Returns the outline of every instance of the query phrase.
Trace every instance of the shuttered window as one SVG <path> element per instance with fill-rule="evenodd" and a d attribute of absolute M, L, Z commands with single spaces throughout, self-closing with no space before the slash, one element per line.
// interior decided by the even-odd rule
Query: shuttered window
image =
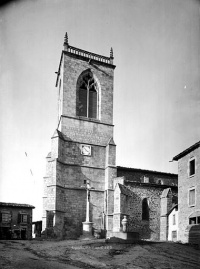
<path fill-rule="evenodd" d="M 9 212 L 2 212 L 1 215 L 1 222 L 4 223 L 10 223 L 11 221 L 11 213 Z"/>
<path fill-rule="evenodd" d="M 18 223 L 24 223 L 25 224 L 30 223 L 30 215 L 29 215 L 25 213 L 19 213 L 18 216 Z"/>
<path fill-rule="evenodd" d="M 97 84 L 91 72 L 87 72 L 83 77 L 82 76 L 79 83 L 78 96 L 79 101 L 78 106 L 78 115 L 90 118 L 94 118 L 96 119 L 98 117 L 97 112 L 98 103 Z"/>

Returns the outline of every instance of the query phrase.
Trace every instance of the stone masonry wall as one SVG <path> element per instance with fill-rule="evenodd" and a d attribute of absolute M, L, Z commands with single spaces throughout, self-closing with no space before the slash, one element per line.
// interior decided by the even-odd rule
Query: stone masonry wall
<path fill-rule="evenodd" d="M 90 64 L 86 61 L 81 58 L 74 55 L 68 55 L 66 52 L 64 55 L 64 67 L 63 82 L 64 94 L 63 96 L 65 101 L 63 105 L 63 114 L 74 117 L 76 116 L 76 112 L 77 100 L 76 95 L 77 81 L 82 72 L 88 69 L 90 69 L 97 78 L 100 84 L 100 120 L 106 123 L 112 124 L 113 120 L 113 68 L 96 62 L 92 64 Z"/>
<path fill-rule="evenodd" d="M 104 229 L 104 225 L 103 221 L 104 215 L 104 192 L 102 191 L 98 191 L 92 190 L 90 193 L 90 220 L 94 223 L 93 226 L 94 229 Z"/>
<path fill-rule="evenodd" d="M 58 194 L 63 191 L 62 198 L 62 199 L 59 204 L 62 206 L 63 213 L 59 220 L 57 220 L 56 225 L 59 226 L 59 230 L 62 230 L 62 236 L 65 238 L 76 238 L 80 236 L 82 232 L 82 222 L 85 221 L 86 211 L 86 191 L 83 189 L 69 189 L 61 190 L 62 189 L 58 190 Z"/>
<path fill-rule="evenodd" d="M 156 186 L 150 186 L 150 184 L 143 184 L 131 183 L 127 186 L 126 182 L 126 186 L 132 191 L 132 195 L 127 197 L 127 204 L 126 211 L 129 216 L 128 219 L 128 231 L 138 232 L 143 239 L 159 240 L 160 236 L 160 196 L 164 188 L 160 185 Z M 142 200 L 147 197 L 149 208 L 149 220 L 142 220 Z M 176 189 L 172 190 L 175 196 L 177 193 Z"/>
<path fill-rule="evenodd" d="M 116 167 L 108 167 L 109 162 L 115 163 L 115 146 L 111 146 L 111 156 L 106 156 L 106 147 L 113 137 L 113 80 L 114 66 L 93 60 L 89 63 L 87 59 L 77 55 L 64 51 L 62 57 L 60 68 L 58 74 L 58 104 L 59 124 L 58 129 L 60 132 L 55 132 L 52 138 L 51 153 L 51 157 L 48 162 L 45 183 L 46 187 L 44 202 L 45 210 L 55 210 L 55 219 L 56 223 L 54 231 L 58 236 L 68 237 L 70 234 L 79 235 L 82 229 L 82 223 L 85 217 L 85 202 L 86 198 L 85 191 L 80 187 L 89 179 L 90 185 L 95 188 L 91 196 L 91 217 L 94 222 L 94 227 L 99 227 L 103 213 L 103 207 L 105 203 L 103 192 L 105 188 L 105 177 L 107 177 L 107 181 L 116 176 Z M 78 80 L 82 73 L 89 69 L 93 73 L 99 85 L 98 94 L 98 119 L 91 119 L 77 115 L 78 96 L 77 91 L 78 89 L 77 84 Z M 91 156 L 86 156 L 81 153 L 81 144 L 87 144 L 91 146 Z"/>
<path fill-rule="evenodd" d="M 65 141 L 61 140 L 61 144 L 60 149 L 59 158 L 63 163 L 70 164 L 87 166 L 100 168 L 104 168 L 105 166 L 105 147 L 92 145 L 91 154 L 91 156 L 83 156 L 81 153 L 81 147 L 82 143 L 76 143 L 72 141 Z"/>
<path fill-rule="evenodd" d="M 56 213 L 56 223 L 55 232 L 57 231 L 58 237 L 69 238 L 75 238 L 79 237 L 82 233 L 82 224 L 86 219 L 86 189 L 73 189 L 57 188 L 57 203 L 59 206 L 57 207 L 58 213 Z M 103 209 L 103 205 L 104 193 L 95 190 L 90 192 L 90 221 L 94 222 L 93 229 L 102 229 Z"/>
<path fill-rule="evenodd" d="M 168 216 L 167 214 L 172 207 L 172 193 L 170 188 L 168 188 L 168 193 L 167 191 L 166 193 L 167 188 L 165 191 L 164 189 L 165 194 L 162 193 L 161 198 L 161 211 L 160 228 L 160 240 L 162 240 L 167 241 L 168 237 Z"/>
<path fill-rule="evenodd" d="M 94 168 L 69 165 L 58 162 L 57 165 L 57 185 L 65 187 L 79 187 L 83 186 L 84 182 L 85 181 L 89 180 L 90 182 L 91 187 L 102 190 L 104 189 L 104 183 L 105 173 L 104 169 L 98 169 Z"/>
<path fill-rule="evenodd" d="M 106 146 L 109 141 L 113 136 L 113 126 L 111 125 L 102 124 L 102 123 L 94 121 L 88 121 L 83 119 L 62 117 L 61 124 L 61 131 L 66 140 L 70 140 L 76 142 L 90 144 L 104 146 Z"/>

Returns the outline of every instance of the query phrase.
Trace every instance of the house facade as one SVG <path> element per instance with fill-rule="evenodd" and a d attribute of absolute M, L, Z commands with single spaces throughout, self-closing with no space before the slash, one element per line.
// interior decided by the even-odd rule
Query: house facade
<path fill-rule="evenodd" d="M 200 142 L 198 142 L 174 157 L 173 160 L 178 162 L 178 230 L 179 228 L 178 236 L 178 240 L 187 243 L 196 243 L 200 244 Z"/>
<path fill-rule="evenodd" d="M 43 230 L 55 237 L 66 238 L 78 238 L 82 233 L 82 224 L 86 219 L 86 183 L 92 186 L 89 193 L 90 205 L 89 219 L 93 224 L 93 230 L 101 230 L 103 236 L 107 236 L 115 229 L 115 225 L 121 226 L 121 220 L 126 213 L 130 231 L 136 230 L 142 238 L 159 239 L 160 235 L 161 195 L 165 188 L 171 188 L 171 199 L 177 199 L 177 175 L 173 174 L 139 169 L 120 167 L 116 167 L 116 147 L 113 137 L 114 128 L 113 121 L 113 107 L 114 75 L 113 52 L 111 48 L 109 57 L 104 56 L 82 50 L 69 45 L 68 37 L 66 33 L 57 76 L 56 85 L 58 93 L 58 125 L 51 139 L 51 151 L 47 156 L 46 174 L 44 178 L 43 219 Z M 117 195 L 116 184 L 121 184 L 117 187 L 123 194 Z M 120 204 L 120 208 L 113 206 L 117 204 L 116 198 Z"/>
<path fill-rule="evenodd" d="M 35 207 L 31 205 L 24 204 L 10 203 L 0 202 L 0 239 L 23 239 L 23 240 L 32 238 L 32 211 Z"/>
<path fill-rule="evenodd" d="M 168 241 L 174 241 L 174 242 L 178 241 L 178 204 L 177 204 L 173 206 L 168 213 Z"/>

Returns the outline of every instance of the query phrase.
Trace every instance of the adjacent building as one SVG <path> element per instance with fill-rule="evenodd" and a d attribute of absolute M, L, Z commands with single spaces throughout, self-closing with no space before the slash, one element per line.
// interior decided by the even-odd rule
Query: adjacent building
<path fill-rule="evenodd" d="M 178 241 L 178 204 L 176 204 L 168 211 L 167 216 L 168 214 L 168 241 L 174 241 L 174 242 Z"/>
<path fill-rule="evenodd" d="M 33 222 L 32 223 L 32 237 L 35 238 L 41 237 L 42 227 L 42 221 L 35 221 Z"/>
<path fill-rule="evenodd" d="M 200 244 L 200 141 L 185 150 L 173 158 L 174 161 L 178 161 L 178 230 L 179 228 L 178 236 L 178 240 L 183 242 L 196 243 Z"/>
<path fill-rule="evenodd" d="M 31 205 L 25 204 L 10 203 L 0 202 L 0 239 L 31 239 L 32 237 L 32 211 L 35 207 Z"/>

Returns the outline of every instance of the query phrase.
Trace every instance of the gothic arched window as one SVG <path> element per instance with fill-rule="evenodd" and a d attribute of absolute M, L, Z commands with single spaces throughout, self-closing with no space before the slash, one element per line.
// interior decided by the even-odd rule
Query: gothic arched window
<path fill-rule="evenodd" d="M 78 103 L 77 112 L 79 116 L 82 116 L 90 118 L 95 118 L 95 120 L 98 116 L 98 85 L 93 75 L 90 71 L 87 72 L 81 76 L 78 82 Z"/>
<path fill-rule="evenodd" d="M 144 198 L 142 201 L 142 220 L 149 220 L 149 207 L 147 198 Z"/>

